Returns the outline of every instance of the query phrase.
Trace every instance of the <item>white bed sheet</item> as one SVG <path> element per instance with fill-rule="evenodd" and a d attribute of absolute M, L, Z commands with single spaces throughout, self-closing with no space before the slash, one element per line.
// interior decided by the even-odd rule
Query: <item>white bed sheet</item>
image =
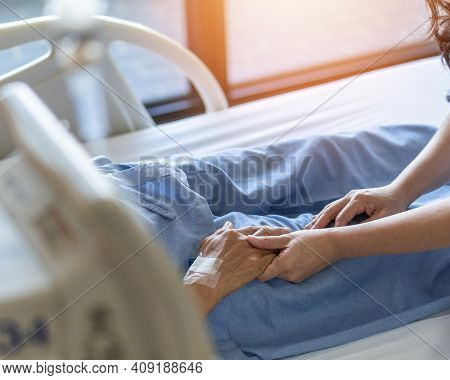
<path fill-rule="evenodd" d="M 212 114 L 207 114 L 167 124 L 163 126 L 112 137 L 106 140 L 87 144 L 88 150 L 93 154 L 106 154 L 116 161 L 133 161 L 146 156 L 159 157 L 176 153 L 206 154 L 229 148 L 271 144 L 284 135 L 283 140 L 315 134 L 330 133 L 370 128 L 382 125 L 397 124 L 425 124 L 439 126 L 450 108 L 445 98 L 450 87 L 450 75 L 444 69 L 438 57 L 413 62 L 371 72 L 356 78 L 354 77 L 237 106 Z"/>
<path fill-rule="evenodd" d="M 324 134 L 371 128 L 382 125 L 403 124 L 424 124 L 438 126 L 449 112 L 449 104 L 446 99 L 450 84 L 450 75 L 443 67 L 439 58 L 430 58 L 368 73 L 356 78 L 354 77 L 249 103 L 213 114 L 204 115 L 164 125 L 162 131 L 155 128 L 136 132 L 85 145 L 92 155 L 105 154 L 117 162 L 134 161 L 147 157 L 161 157 L 172 154 L 207 154 L 229 148 L 271 144 L 279 139 L 284 140 L 316 134 Z M 299 356 L 294 358 L 317 359 L 421 359 L 442 358 L 440 352 L 450 358 L 450 311 L 389 331 L 351 343 Z"/>
<path fill-rule="evenodd" d="M 306 359 L 325 360 L 332 359 L 351 360 L 362 359 L 366 360 L 381 359 L 403 360 L 406 359 L 425 359 L 429 360 L 450 359 L 450 310 L 447 311 L 422 320 L 411 323 L 406 326 L 387 331 L 370 337 L 342 345 L 289 358 L 290 359 Z"/>

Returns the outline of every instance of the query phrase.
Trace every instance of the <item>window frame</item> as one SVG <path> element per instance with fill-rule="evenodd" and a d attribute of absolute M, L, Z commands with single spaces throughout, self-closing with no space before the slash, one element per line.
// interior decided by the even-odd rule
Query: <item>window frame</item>
<path fill-rule="evenodd" d="M 435 41 L 428 41 L 413 43 L 384 52 L 380 51 L 353 58 L 335 61 L 324 64 L 264 77 L 235 84 L 228 83 L 227 68 L 225 0 L 185 0 L 186 23 L 188 48 L 204 62 L 215 76 L 224 91 L 230 105 L 234 105 L 270 96 L 304 88 L 356 75 L 362 72 L 366 72 L 415 60 L 434 56 L 439 54 L 439 49 Z M 158 124 L 205 112 L 196 91 L 191 86 L 191 90 L 187 95 L 169 99 L 163 99 L 155 103 L 146 104 L 147 108 Z"/>

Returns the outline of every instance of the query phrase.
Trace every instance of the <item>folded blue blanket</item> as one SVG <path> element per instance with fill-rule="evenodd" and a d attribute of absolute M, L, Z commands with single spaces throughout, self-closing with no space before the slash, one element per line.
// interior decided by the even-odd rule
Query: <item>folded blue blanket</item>
<path fill-rule="evenodd" d="M 277 144 L 268 148 L 237 149 L 179 164 L 174 168 L 151 164 L 116 165 L 103 158 L 96 161 L 97 165 L 114 179 L 127 197 L 140 205 L 139 211 L 144 221 L 166 247 L 171 257 L 181 270 L 186 270 L 190 258 L 196 257 L 199 241 L 229 220 L 237 227 L 252 225 L 287 226 L 293 230 L 300 229 L 310 221 L 312 214 L 318 212 L 328 203 L 343 196 L 352 189 L 380 186 L 391 182 L 419 153 L 435 132 L 434 128 L 423 126 L 393 126 L 356 133 L 314 137 Z M 400 326 L 450 307 L 450 248 L 423 253 L 394 256 L 380 255 L 362 259 L 344 260 L 297 285 L 277 279 L 264 283 L 254 281 L 226 298 L 209 314 L 208 325 L 219 355 L 224 358 L 282 358 L 341 344 Z M 411 207 L 418 207 L 432 201 L 450 196 L 450 184 L 418 199 Z"/>

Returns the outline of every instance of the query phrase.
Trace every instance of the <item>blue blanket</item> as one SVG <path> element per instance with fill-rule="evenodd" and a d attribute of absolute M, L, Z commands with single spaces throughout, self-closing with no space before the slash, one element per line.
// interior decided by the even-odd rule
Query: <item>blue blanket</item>
<path fill-rule="evenodd" d="M 391 182 L 419 153 L 435 132 L 434 128 L 423 126 L 393 126 L 356 133 L 314 137 L 277 144 L 268 148 L 235 149 L 209 157 L 195 158 L 181 163 L 181 158 L 174 158 L 175 167 L 151 164 L 114 164 L 104 158 L 97 160 L 97 165 L 115 181 L 126 196 L 137 204 L 144 221 L 166 247 L 175 264 L 184 272 L 196 254 L 199 242 L 228 220 L 238 227 L 250 225 L 266 225 L 287 226 L 293 230 L 302 229 L 310 220 L 312 215 L 353 189 L 380 186 Z M 282 358 L 341 344 L 400 326 L 450 307 L 450 248 L 425 253 L 394 256 L 380 255 L 362 259 L 344 260 L 297 285 L 277 279 L 264 283 L 254 281 L 223 300 L 208 317 L 208 325 L 219 355 L 224 358 Z M 418 207 L 432 201 L 450 196 L 450 184 L 418 199 L 411 207 Z"/>

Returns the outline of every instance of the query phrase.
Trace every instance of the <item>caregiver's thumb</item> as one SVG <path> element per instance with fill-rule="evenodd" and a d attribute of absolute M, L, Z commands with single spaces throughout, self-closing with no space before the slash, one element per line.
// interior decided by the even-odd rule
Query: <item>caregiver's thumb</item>
<path fill-rule="evenodd" d="M 284 234 L 286 235 L 274 236 L 257 236 L 251 235 L 247 237 L 248 242 L 255 248 L 266 249 L 281 249 L 286 248 L 292 238 L 290 234 Z"/>

